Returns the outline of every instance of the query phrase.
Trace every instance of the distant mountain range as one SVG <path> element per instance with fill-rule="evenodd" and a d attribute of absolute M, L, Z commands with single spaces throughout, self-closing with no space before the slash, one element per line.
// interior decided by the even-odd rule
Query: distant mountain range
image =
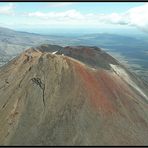
<path fill-rule="evenodd" d="M 45 146 L 45 145 L 52 146 L 75 146 L 82 145 L 80 146 L 111 145 L 131 146 L 139 145 L 143 146 L 148 144 L 148 88 L 148 84 L 131 72 L 117 60 L 96 46 L 70 46 L 62 47 L 58 45 L 43 44 L 43 45 L 32 47 L 28 49 L 2 67 L 0 69 L 0 145 Z"/>
<path fill-rule="evenodd" d="M 23 51 L 27 48 L 32 46 L 36 46 L 45 43 L 54 43 L 55 40 L 59 38 L 61 39 L 61 37 L 54 36 L 38 35 L 40 34 L 31 33 L 16 31 L 10 29 L 4 28 L 0 28 L 0 52 L 1 52 L 8 55 L 15 55 L 22 52 Z"/>
<path fill-rule="evenodd" d="M 44 35 L 43 35 L 32 33 L 22 32 L 0 27 L 0 51 L 1 53 L 5 53 L 11 55 L 15 54 L 20 53 L 27 48 L 33 46 L 37 46 L 41 44 L 46 44 L 46 43 L 62 45 L 64 46 L 69 45 L 82 45 L 86 46 L 89 45 L 102 47 L 107 48 L 114 50 L 115 50 L 118 48 L 120 48 L 120 50 L 126 50 L 125 47 L 131 47 L 131 51 L 135 50 L 136 51 L 137 51 L 139 47 L 140 49 L 144 46 L 148 45 L 148 43 L 147 42 L 136 38 L 125 36 L 120 35 L 103 33 L 97 34 L 88 34 L 80 36 L 75 37 L 71 36 L 72 37 L 66 36 Z M 129 52 L 129 51 L 130 50 L 126 51 Z"/>

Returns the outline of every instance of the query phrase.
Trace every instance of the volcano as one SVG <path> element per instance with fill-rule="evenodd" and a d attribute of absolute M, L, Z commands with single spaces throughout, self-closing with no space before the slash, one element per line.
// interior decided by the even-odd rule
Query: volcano
<path fill-rule="evenodd" d="M 143 145 L 148 145 L 148 84 L 131 72 L 123 65 L 115 59 L 97 47 L 79 46 L 72 46 L 62 47 L 55 45 L 50 45 L 46 44 L 37 47 L 33 47 L 28 49 L 12 60 L 7 64 L 0 68 L 0 145 L 42 145 L 57 146 L 67 145 L 71 146 L 76 145 Z M 28 57 L 27 52 L 31 53 L 30 59 Z"/>

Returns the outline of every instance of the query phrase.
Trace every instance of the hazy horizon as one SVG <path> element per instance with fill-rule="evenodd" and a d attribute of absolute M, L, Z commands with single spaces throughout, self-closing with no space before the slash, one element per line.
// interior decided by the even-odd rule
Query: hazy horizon
<path fill-rule="evenodd" d="M 100 33 L 115 34 L 129 36 L 141 35 L 142 36 L 148 36 L 148 34 L 144 32 L 142 32 L 133 28 L 134 29 L 109 29 L 105 28 L 107 29 L 90 28 L 44 28 L 32 29 L 34 28 L 28 29 L 22 28 L 20 29 L 15 29 L 13 30 L 19 31 L 23 31 L 32 33 L 36 33 L 46 35 L 64 35 L 66 36 L 77 35 L 94 34 Z"/>

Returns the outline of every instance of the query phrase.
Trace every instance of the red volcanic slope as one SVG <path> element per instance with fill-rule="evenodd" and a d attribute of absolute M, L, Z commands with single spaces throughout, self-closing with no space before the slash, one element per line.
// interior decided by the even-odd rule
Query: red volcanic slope
<path fill-rule="evenodd" d="M 3 122 L 0 122 L 0 144 L 3 145 L 148 145 L 148 116 L 147 91 L 146 93 L 147 87 L 141 80 L 134 76 L 114 59 L 110 56 L 98 49 L 90 47 L 68 47 L 62 50 L 65 55 L 60 55 L 29 49 L 32 53 L 32 58 L 30 61 L 24 53 L 0 69 L 0 120 Z M 79 56 L 74 59 L 73 57 L 77 55 Z M 93 65 L 97 62 L 97 66 Z M 46 50 L 47 52 L 48 47 L 47 45 Z"/>

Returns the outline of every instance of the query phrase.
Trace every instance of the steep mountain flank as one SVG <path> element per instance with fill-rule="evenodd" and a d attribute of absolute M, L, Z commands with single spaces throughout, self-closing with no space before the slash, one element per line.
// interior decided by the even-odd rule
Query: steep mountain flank
<path fill-rule="evenodd" d="M 148 145 L 148 96 L 147 92 L 148 88 L 146 84 L 130 72 L 116 60 L 96 47 L 70 47 L 60 48 L 58 47 L 54 50 L 46 48 L 41 50 L 42 45 L 40 48 L 31 48 L 24 52 L 0 69 L 0 142 L 1 145 Z M 29 57 L 27 53 L 31 53 L 31 57 Z M 55 50 L 59 51 L 55 54 Z"/>

